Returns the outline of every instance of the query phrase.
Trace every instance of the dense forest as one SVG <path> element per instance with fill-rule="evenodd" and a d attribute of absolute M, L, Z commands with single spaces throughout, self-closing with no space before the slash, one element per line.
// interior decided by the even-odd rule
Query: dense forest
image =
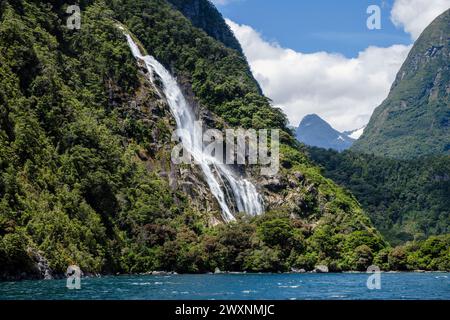
<path fill-rule="evenodd" d="M 349 151 L 339 152 L 311 147 L 309 153 L 312 159 L 322 166 L 324 175 L 346 187 L 355 195 L 371 218 L 378 230 L 393 244 L 422 239 L 432 235 L 446 234 L 450 233 L 450 158 L 446 156 L 429 157 L 411 160 L 397 160 Z"/>
<path fill-rule="evenodd" d="M 353 193 L 370 217 L 376 227 L 393 248 L 385 249 L 386 253 L 380 253 L 377 258 L 378 265 L 385 269 L 402 270 L 448 270 L 450 258 L 450 232 L 449 228 L 450 218 L 450 158 L 446 156 L 427 157 L 411 160 L 398 160 L 350 151 L 339 152 L 315 147 L 308 147 L 308 152 L 311 158 L 322 167 L 322 173 L 327 177 L 347 188 Z"/>
<path fill-rule="evenodd" d="M 368 265 L 386 244 L 352 196 L 318 173 L 286 127 L 286 117 L 263 97 L 241 53 L 224 45 L 192 25 L 186 17 L 165 1 L 82 1 L 82 26 L 79 31 L 65 28 L 66 6 L 59 1 L 0 1 L 0 20 L 0 138 L 0 273 L 3 278 L 43 277 L 45 265 L 56 275 L 63 273 L 69 264 L 78 264 L 85 273 L 145 272 L 155 270 L 172 270 L 184 272 L 204 272 L 216 269 L 249 271 L 288 270 L 293 267 L 313 268 L 316 263 L 328 264 L 332 270 L 358 269 Z M 170 165 L 167 156 L 173 122 L 165 104 L 157 95 L 133 57 L 118 23 L 127 27 L 155 57 L 175 73 L 202 106 L 212 113 L 217 125 L 282 129 L 282 171 L 279 178 L 297 189 L 281 185 L 277 195 L 290 197 L 290 201 L 277 201 L 286 207 L 272 205 L 266 215 L 229 224 L 211 225 L 211 213 L 200 205 L 204 200 L 189 196 L 179 185 L 172 186 L 167 176 Z M 360 255 L 370 257 L 357 265 Z"/>
<path fill-rule="evenodd" d="M 341 153 L 313 147 L 308 148 L 309 155 L 322 169 L 321 173 L 351 191 L 362 205 L 376 227 L 391 245 L 402 245 L 393 251 L 403 257 L 405 267 L 419 261 L 426 262 L 419 257 L 426 252 L 436 252 L 441 251 L 446 260 L 450 261 L 450 246 L 444 243 L 450 233 L 450 125 L 449 57 L 450 41 L 442 35 L 450 33 L 450 9 L 434 20 L 423 32 L 414 45 L 398 73 L 387 99 L 374 112 L 363 134 L 350 149 Z"/>
<path fill-rule="evenodd" d="M 161 0 L 139 0 L 81 1 L 82 25 L 81 30 L 70 30 L 65 27 L 67 5 L 62 1 L 0 0 L 0 279 L 41 278 L 49 271 L 55 276 L 62 275 L 70 264 L 78 264 L 85 273 L 134 273 L 158 270 L 185 272 L 208 272 L 216 269 L 235 271 L 289 271 L 293 268 L 313 269 L 318 264 L 326 264 L 331 271 L 363 270 L 373 263 L 378 263 L 388 269 L 449 269 L 447 255 L 449 237 L 440 237 L 393 250 L 375 228 L 353 195 L 324 176 L 306 155 L 305 148 L 295 141 L 282 112 L 272 107 L 269 100 L 262 95 L 241 52 L 227 46 L 193 24 L 169 2 Z M 174 125 L 165 101 L 161 99 L 132 55 L 118 23 L 140 40 L 144 48 L 174 73 L 192 99 L 217 127 L 281 128 L 281 171 L 276 183 L 261 183 L 261 192 L 265 194 L 268 212 L 260 217 L 249 218 L 243 214 L 234 224 L 212 223 L 221 214 L 208 206 L 203 198 L 186 191 L 180 177 L 185 170 L 196 176 L 195 168 L 172 168 L 170 162 L 170 138 Z M 179 180 L 169 179 L 173 171 Z M 189 184 L 200 189 L 201 182 Z"/>

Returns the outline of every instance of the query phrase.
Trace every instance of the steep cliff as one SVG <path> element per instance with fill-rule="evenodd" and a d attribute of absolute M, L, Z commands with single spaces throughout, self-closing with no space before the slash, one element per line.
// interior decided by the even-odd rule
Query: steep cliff
<path fill-rule="evenodd" d="M 354 145 L 352 150 L 375 154 L 381 156 L 409 159 L 427 155 L 450 155 L 450 37 L 450 10 L 447 10 L 428 26 L 414 45 L 408 57 L 399 72 L 388 97 L 375 111 L 362 137 Z"/>
<path fill-rule="evenodd" d="M 191 21 L 194 26 L 203 30 L 210 36 L 221 42 L 226 46 L 239 52 L 242 53 L 242 49 L 241 46 L 231 30 L 225 22 L 221 14 L 209 0 L 169 0 L 169 2 L 175 6 L 179 10 Z"/>
<path fill-rule="evenodd" d="M 0 197 L 0 277 L 42 277 L 37 264 L 44 259 L 54 274 L 62 274 L 70 264 L 78 264 L 84 272 L 144 272 L 154 270 L 175 270 L 181 272 L 202 272 L 214 270 L 287 271 L 292 267 L 311 269 L 318 263 L 328 264 L 331 270 L 364 270 L 386 245 L 352 195 L 321 175 L 320 170 L 310 162 L 286 125 L 286 119 L 280 110 L 274 109 L 260 91 L 242 54 L 209 36 L 165 0 L 141 0 L 82 1 L 82 20 L 80 30 L 67 30 L 66 5 L 58 1 L 4 1 L 0 2 Z M 218 204 L 212 196 L 198 167 L 172 164 L 170 156 L 173 144 L 171 136 L 176 124 L 158 82 L 149 82 L 147 70 L 132 55 L 119 24 L 139 40 L 143 48 L 161 62 L 177 78 L 184 95 L 207 126 L 219 129 L 234 127 L 261 129 L 276 128 L 281 130 L 281 169 L 276 177 L 259 177 L 257 167 L 234 168 L 254 183 L 264 198 L 266 214 L 253 218 L 242 213 L 236 222 L 224 225 Z"/>

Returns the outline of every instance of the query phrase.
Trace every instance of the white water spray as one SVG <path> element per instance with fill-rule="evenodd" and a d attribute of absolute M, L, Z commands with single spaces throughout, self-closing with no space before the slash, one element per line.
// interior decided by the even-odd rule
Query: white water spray
<path fill-rule="evenodd" d="M 184 97 L 176 81 L 172 76 L 153 56 L 142 56 L 139 48 L 130 35 L 126 34 L 129 45 L 135 58 L 139 59 L 145 62 L 146 67 L 149 72 L 149 79 L 153 82 L 153 74 L 156 73 L 160 78 L 163 84 L 164 93 L 179 130 L 181 140 L 184 148 L 192 155 L 194 159 L 200 166 L 211 191 L 221 207 L 224 220 L 228 222 L 235 220 L 233 213 L 227 203 L 227 196 L 233 198 L 228 201 L 233 201 L 236 207 L 239 212 L 244 212 L 250 215 L 258 215 L 264 212 L 261 198 L 253 184 L 249 181 L 245 179 L 237 177 L 230 169 L 215 158 L 204 153 L 201 133 L 195 130 L 195 118 L 193 110 Z M 232 191 L 232 195 L 225 194 L 223 190 L 225 188 L 224 181 L 228 184 Z"/>

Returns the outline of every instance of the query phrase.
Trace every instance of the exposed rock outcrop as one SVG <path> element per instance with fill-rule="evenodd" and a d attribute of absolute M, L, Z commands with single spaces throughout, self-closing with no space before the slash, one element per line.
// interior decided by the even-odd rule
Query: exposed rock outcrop
<path fill-rule="evenodd" d="M 314 272 L 319 273 L 328 273 L 329 271 L 329 270 L 328 266 L 324 265 L 317 265 L 314 270 Z"/>

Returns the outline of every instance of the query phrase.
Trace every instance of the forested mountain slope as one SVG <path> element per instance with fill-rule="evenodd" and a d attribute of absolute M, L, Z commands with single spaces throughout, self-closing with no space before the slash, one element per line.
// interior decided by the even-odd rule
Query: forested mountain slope
<path fill-rule="evenodd" d="M 398 160 L 347 151 L 340 154 L 334 151 L 315 148 L 310 148 L 309 152 L 313 160 L 324 167 L 324 175 L 349 189 L 355 195 L 371 218 L 378 230 L 394 245 L 408 241 L 422 239 L 430 236 L 450 233 L 450 158 L 445 156 L 437 157 L 429 157 L 411 160 Z"/>
<path fill-rule="evenodd" d="M 450 40 L 450 9 L 431 22 L 416 42 L 397 76 L 388 97 L 375 111 L 361 138 L 355 142 L 351 149 L 340 154 L 334 151 L 315 148 L 309 148 L 309 153 L 314 161 L 323 168 L 322 173 L 327 177 L 347 188 L 354 194 L 377 228 L 392 245 L 407 243 L 390 253 L 392 260 L 403 261 L 395 264 L 405 267 L 415 265 L 421 267 L 435 265 L 437 260 L 422 257 L 426 253 L 441 252 L 443 261 L 450 261 L 450 247 L 445 239 L 449 239 L 450 205 L 450 158 L 449 154 L 450 138 L 450 86 L 449 82 Z"/>
<path fill-rule="evenodd" d="M 321 175 L 287 128 L 285 116 L 263 97 L 246 61 L 239 51 L 227 47 L 196 27 L 166 0 L 81 1 L 82 24 L 80 30 L 67 30 L 66 4 L 62 1 L 0 0 L 0 278 L 25 278 L 61 275 L 70 264 L 78 264 L 85 273 L 131 273 L 161 270 L 184 272 L 207 272 L 217 268 L 233 271 L 287 271 L 294 267 L 310 270 L 317 264 L 327 264 L 331 270 L 363 270 L 377 259 L 387 262 L 389 248 L 352 195 Z M 253 218 L 242 214 L 235 223 L 223 224 L 219 207 L 210 193 L 198 167 L 173 165 L 169 157 L 174 143 L 170 138 L 176 125 L 158 84 L 149 83 L 145 68 L 132 55 L 119 24 L 141 42 L 142 46 L 176 76 L 188 100 L 208 127 L 281 128 L 281 166 L 279 175 L 271 178 L 258 176 L 252 168 L 236 168 L 255 183 L 264 199 L 266 214 Z"/>
<path fill-rule="evenodd" d="M 425 30 L 415 43 L 405 62 L 401 68 L 386 100 L 375 111 L 363 135 L 353 146 L 352 150 L 388 157 L 410 159 L 428 155 L 450 155 L 450 22 L 450 8 L 433 21 Z"/>

